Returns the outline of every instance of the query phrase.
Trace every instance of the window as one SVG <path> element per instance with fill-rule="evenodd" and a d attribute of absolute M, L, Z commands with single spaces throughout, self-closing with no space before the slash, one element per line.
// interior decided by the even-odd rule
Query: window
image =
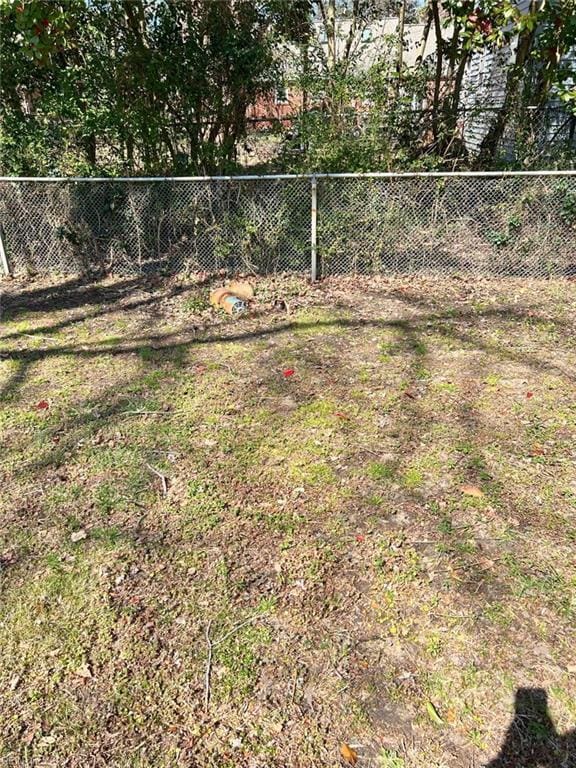
<path fill-rule="evenodd" d="M 283 83 L 276 86 L 275 99 L 275 104 L 287 104 L 289 100 L 289 95 L 288 90 Z"/>

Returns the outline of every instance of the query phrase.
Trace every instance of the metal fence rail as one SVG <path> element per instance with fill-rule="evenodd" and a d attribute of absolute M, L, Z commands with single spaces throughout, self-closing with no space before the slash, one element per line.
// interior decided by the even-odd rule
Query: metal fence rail
<path fill-rule="evenodd" d="M 335 174 L 153 179 L 0 179 L 0 252 L 6 255 L 5 271 L 43 273 L 105 272 L 119 274 L 139 274 L 226 270 L 265 273 L 283 271 L 312 272 L 312 277 L 343 273 L 381 274 L 426 272 L 485 275 L 566 276 L 576 273 L 576 172 L 523 173 Z"/>

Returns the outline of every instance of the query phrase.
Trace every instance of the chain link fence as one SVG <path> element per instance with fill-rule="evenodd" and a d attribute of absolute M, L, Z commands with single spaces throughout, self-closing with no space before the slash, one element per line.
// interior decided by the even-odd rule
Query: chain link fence
<path fill-rule="evenodd" d="M 310 194 L 306 178 L 254 179 L 240 179 L 131 181 L 0 181 L 0 221 L 3 227 L 6 253 L 12 270 L 44 273 L 101 272 L 120 274 L 144 274 L 227 270 L 266 273 L 286 270 L 303 271 L 309 268 Z"/>
<path fill-rule="evenodd" d="M 576 274 L 576 171 L 540 174 L 380 174 L 133 180 L 0 180 L 0 220 L 7 263 L 11 273 L 76 273 L 151 274 L 225 270 L 260 273 L 313 271 L 313 276 L 344 274 L 452 273 L 503 276 L 570 276 Z M 313 205 L 315 185 L 317 204 Z"/>
<path fill-rule="evenodd" d="M 505 175 L 501 176 L 429 176 L 378 178 L 323 178 L 318 180 L 319 232 L 319 250 L 323 274 L 346 273 L 376 274 L 429 272 L 503 276 L 514 275 L 534 277 L 576 275 L 576 175 L 559 176 Z"/>

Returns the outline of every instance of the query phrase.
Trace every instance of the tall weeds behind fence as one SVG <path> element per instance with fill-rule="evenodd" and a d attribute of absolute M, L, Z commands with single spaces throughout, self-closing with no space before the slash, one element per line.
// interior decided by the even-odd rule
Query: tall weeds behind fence
<path fill-rule="evenodd" d="M 315 276 L 343 274 L 453 273 L 502 276 L 568 276 L 576 274 L 576 171 L 528 174 L 383 174 L 125 180 L 0 179 L 0 221 L 9 272 L 147 274 L 225 270 L 259 273 L 314 271 Z M 317 190 L 317 206 L 312 205 L 314 185 Z M 317 269 L 313 268 L 315 250 L 318 256 Z"/>

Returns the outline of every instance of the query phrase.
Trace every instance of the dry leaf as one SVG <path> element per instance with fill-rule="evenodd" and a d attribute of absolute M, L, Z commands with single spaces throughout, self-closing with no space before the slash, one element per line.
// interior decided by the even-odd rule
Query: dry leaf
<path fill-rule="evenodd" d="M 340 751 L 342 757 L 348 764 L 353 766 L 356 765 L 358 758 L 356 751 L 344 742 L 341 746 Z"/>
<path fill-rule="evenodd" d="M 91 671 L 87 664 L 83 664 L 74 671 L 75 675 L 85 680 L 92 679 L 93 676 Z"/>
<path fill-rule="evenodd" d="M 22 740 L 26 745 L 30 745 L 34 739 L 36 735 L 40 730 L 39 725 L 33 725 L 26 729 L 26 730 L 22 736 Z"/>
<path fill-rule="evenodd" d="M 477 498 L 481 498 L 485 495 L 481 489 L 476 486 L 470 485 L 464 485 L 460 487 L 460 491 L 465 495 L 471 496 Z"/>
<path fill-rule="evenodd" d="M 446 713 L 446 720 L 447 722 L 452 724 L 456 722 L 457 720 L 457 715 L 456 711 L 452 708 L 450 708 Z"/>
<path fill-rule="evenodd" d="M 82 540 L 87 538 L 87 533 L 84 529 L 80 529 L 80 530 L 72 532 L 70 538 L 73 543 L 76 543 Z"/>

